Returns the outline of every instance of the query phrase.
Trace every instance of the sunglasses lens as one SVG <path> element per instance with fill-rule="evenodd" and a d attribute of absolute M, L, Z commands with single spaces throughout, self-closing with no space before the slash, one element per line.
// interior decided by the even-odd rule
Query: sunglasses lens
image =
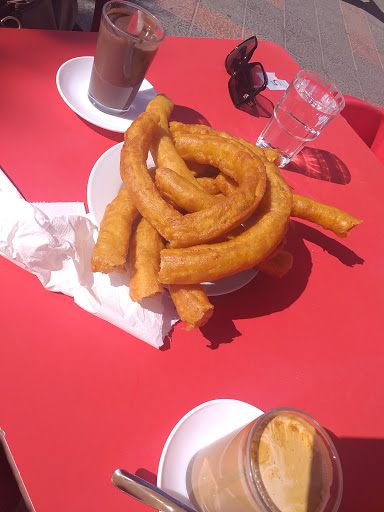
<path fill-rule="evenodd" d="M 227 56 L 225 64 L 227 72 L 231 74 L 238 69 L 241 64 L 248 62 L 257 46 L 256 38 L 252 37 L 252 38 L 247 40 L 242 43 L 236 48 Z"/>
<path fill-rule="evenodd" d="M 235 105 L 239 105 L 248 102 L 250 98 L 252 98 L 258 93 L 265 88 L 266 83 L 263 69 L 259 63 L 254 63 L 243 67 L 233 74 L 229 81 L 229 89 L 231 97 Z"/>

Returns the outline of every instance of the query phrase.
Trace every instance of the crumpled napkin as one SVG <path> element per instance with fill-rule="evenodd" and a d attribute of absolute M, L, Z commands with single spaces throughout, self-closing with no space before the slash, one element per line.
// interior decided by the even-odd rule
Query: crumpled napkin
<path fill-rule="evenodd" d="M 165 292 L 160 299 L 145 299 L 139 304 L 132 301 L 129 295 L 129 275 L 114 273 L 107 275 L 90 272 L 91 257 L 98 234 L 98 229 L 86 211 L 83 203 L 30 203 L 25 200 L 6 175 L 0 170 L 0 254 L 24 269 L 36 275 L 47 290 L 62 293 L 73 297 L 76 304 L 91 313 L 113 324 L 156 348 L 163 346 L 163 341 L 175 322 L 179 319 L 169 294 Z"/>

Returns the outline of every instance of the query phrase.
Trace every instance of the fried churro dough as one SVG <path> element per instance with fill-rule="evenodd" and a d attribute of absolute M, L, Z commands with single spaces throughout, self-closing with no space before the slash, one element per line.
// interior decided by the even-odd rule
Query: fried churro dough
<path fill-rule="evenodd" d="M 293 206 L 291 216 L 307 220 L 335 233 L 338 237 L 344 237 L 348 236 L 351 229 L 362 222 L 346 212 L 337 208 L 323 204 L 304 196 L 293 194 Z M 279 164 L 281 155 L 281 151 L 270 149 L 262 149 L 241 137 L 235 140 L 237 140 L 260 157 L 263 161 L 267 160 L 274 163 Z M 186 125 L 174 122 L 170 124 L 171 133 L 176 137 L 181 133 L 212 133 L 212 128 L 201 125 Z M 234 191 L 235 186 L 227 176 L 219 174 L 216 179 L 217 185 L 224 194 L 228 194 Z M 219 134 L 223 137 L 233 140 L 235 138 L 227 132 L 221 131 Z"/>
<path fill-rule="evenodd" d="M 293 205 L 291 213 L 291 216 L 307 220 L 320 226 L 327 230 L 331 231 L 341 238 L 348 236 L 351 229 L 362 222 L 344 211 L 337 208 L 320 203 L 312 199 L 297 194 L 293 194 Z"/>
<path fill-rule="evenodd" d="M 126 268 L 125 266 L 127 258 L 132 227 L 132 225 L 138 214 L 138 212 L 128 193 L 127 189 L 124 186 L 119 192 L 115 199 L 107 206 L 101 223 L 98 238 L 91 259 L 91 272 L 99 272 L 107 274 L 116 271 L 120 273 L 126 273 Z"/>
<path fill-rule="evenodd" d="M 278 169 L 281 153 L 276 150 L 263 150 L 245 139 L 201 125 L 167 124 L 174 105 L 165 95 L 159 95 L 148 104 L 147 110 L 136 119 L 125 133 L 120 165 L 120 173 L 125 186 L 114 201 L 107 207 L 92 260 L 92 271 L 110 272 L 114 270 L 124 272 L 132 224 L 139 212 L 142 217 L 131 239 L 129 258 L 131 279 L 130 295 L 135 302 L 147 297 L 158 297 L 166 284 L 180 317 L 187 325 L 186 330 L 204 326 L 213 313 L 213 307 L 200 283 L 219 279 L 253 267 L 271 276 L 282 277 L 292 268 L 292 255 L 284 249 L 290 216 L 309 220 L 343 237 L 361 221 L 340 210 L 292 193 Z M 149 149 L 159 169 L 148 170 L 146 163 Z M 169 243 L 164 249 L 164 240 Z"/>
<path fill-rule="evenodd" d="M 237 183 L 231 178 L 227 176 L 222 173 L 219 173 L 215 180 L 218 187 L 222 193 L 226 196 L 236 191 L 237 185 Z"/>
<path fill-rule="evenodd" d="M 263 149 L 255 145 L 241 137 L 237 138 L 225 131 L 220 131 L 218 132 L 209 126 L 197 124 L 185 124 L 178 122 L 171 122 L 169 125 L 170 132 L 174 138 L 182 133 L 195 134 L 217 134 L 225 138 L 236 140 L 246 146 L 251 148 L 257 156 L 263 160 L 263 162 L 268 161 L 276 165 L 280 165 L 281 155 L 281 151 L 274 149 Z"/>
<path fill-rule="evenodd" d="M 189 285 L 171 285 L 168 286 L 170 294 L 181 320 L 187 323 L 185 330 L 201 327 L 206 324 L 211 317 L 214 309 L 201 285 L 197 284 Z"/>
<path fill-rule="evenodd" d="M 155 298 L 159 296 L 163 293 L 163 285 L 159 282 L 158 277 L 160 262 L 160 252 L 164 247 L 161 237 L 145 218 L 141 218 L 132 236 L 129 253 L 130 271 L 130 296 L 133 301 L 137 302 L 145 298 Z"/>
<path fill-rule="evenodd" d="M 216 169 L 211 166 L 207 164 L 200 164 L 196 162 L 188 161 L 185 162 L 188 168 L 195 177 L 197 177 L 215 172 L 217 173 L 217 169 Z"/>
<path fill-rule="evenodd" d="M 206 281 L 213 281 L 255 266 L 269 257 L 284 238 L 288 227 L 289 218 L 292 206 L 292 195 L 291 190 L 284 180 L 278 168 L 274 164 L 267 162 L 266 169 L 268 178 L 266 191 L 257 211 L 255 220 L 242 234 L 228 241 L 215 244 L 207 244 L 185 248 L 173 249 L 165 249 L 161 251 L 161 262 L 159 280 L 164 283 L 187 284 L 200 283 Z"/>
<path fill-rule="evenodd" d="M 210 194 L 215 195 L 216 195 L 220 194 L 220 190 L 217 185 L 215 181 L 215 177 L 211 177 L 207 176 L 208 177 L 198 177 L 197 180 L 204 189 L 204 190 Z"/>
<path fill-rule="evenodd" d="M 160 118 L 157 114 L 144 112 L 134 121 L 125 133 L 123 147 L 121 152 L 120 169 L 121 177 L 127 188 L 131 197 L 142 216 L 150 220 L 151 224 L 156 228 L 162 224 L 164 218 L 169 222 L 180 219 L 183 216 L 162 199 L 148 171 L 146 162 L 150 144 L 154 135 L 157 131 Z M 156 200 L 156 209 L 152 216 L 147 216 L 147 211 L 152 211 L 150 204 L 152 200 Z M 164 236 L 159 229 L 157 230 Z"/>
<path fill-rule="evenodd" d="M 180 147 L 193 144 L 194 149 L 189 152 L 192 160 L 198 152 L 202 161 L 207 160 L 215 166 L 229 168 L 238 180 L 239 186 L 236 192 L 209 208 L 182 216 L 162 198 L 157 188 L 148 174 L 145 162 L 152 137 L 156 131 L 159 117 L 146 111 L 137 118 L 126 132 L 121 159 L 121 176 L 138 210 L 159 232 L 174 247 L 185 247 L 195 244 L 202 243 L 227 232 L 239 225 L 250 216 L 260 202 L 265 190 L 265 168 L 260 159 L 248 151 L 244 151 L 239 143 L 228 140 L 225 144 L 220 136 L 188 136 L 187 140 L 181 136 L 179 140 Z"/>
<path fill-rule="evenodd" d="M 173 103 L 165 94 L 158 94 L 154 99 L 149 102 L 146 109 L 147 112 L 154 113 L 159 116 L 159 129 L 153 136 L 150 146 L 150 150 L 157 167 L 165 167 L 171 169 L 178 174 L 182 176 L 199 188 L 202 188 L 194 177 L 194 173 L 191 172 L 184 161 L 177 152 L 174 146 L 169 129 L 168 121 L 174 107 Z"/>
<path fill-rule="evenodd" d="M 261 272 L 271 276 L 280 278 L 284 276 L 292 267 L 293 263 L 293 255 L 289 252 L 285 250 L 282 250 L 272 257 L 259 263 L 256 267 Z"/>
<path fill-rule="evenodd" d="M 188 212 L 195 212 L 207 208 L 209 208 L 225 197 L 222 195 L 214 195 L 208 194 L 196 187 L 190 182 L 170 169 L 164 168 L 160 168 L 156 170 L 155 183 L 161 194 L 165 198 L 178 206 Z"/>

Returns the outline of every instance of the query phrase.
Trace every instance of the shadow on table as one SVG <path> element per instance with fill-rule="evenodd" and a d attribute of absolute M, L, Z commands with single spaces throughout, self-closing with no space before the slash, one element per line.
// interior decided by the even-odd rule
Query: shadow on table
<path fill-rule="evenodd" d="M 175 105 L 170 117 L 170 121 L 176 121 L 181 122 L 185 124 L 201 124 L 205 125 L 210 126 L 210 124 L 206 118 L 199 112 L 191 108 L 179 105 Z M 124 141 L 124 133 L 116 132 L 99 127 L 78 116 L 83 123 L 88 127 L 100 135 L 111 140 L 113 140 L 117 143 Z"/>
<path fill-rule="evenodd" d="M 232 293 L 230 302 L 227 297 L 212 297 L 212 302 L 222 313 L 217 316 L 213 315 L 209 322 L 200 330 L 209 343 L 208 347 L 212 350 L 218 349 L 221 345 L 230 343 L 241 336 L 232 319 L 249 318 L 255 318 L 268 315 L 286 309 L 298 299 L 305 289 L 312 270 L 312 263 L 311 254 L 303 240 L 309 241 L 319 246 L 332 257 L 336 257 L 344 265 L 351 266 L 364 263 L 362 259 L 351 250 L 340 242 L 317 229 L 301 222 L 291 219 L 287 240 L 287 244 L 285 248 L 293 254 L 293 265 L 290 271 L 282 278 L 275 278 L 259 273 L 252 282 L 240 290 Z M 241 300 L 237 300 L 236 294 L 241 294 Z"/>
<path fill-rule="evenodd" d="M 170 121 L 176 121 L 181 122 L 185 124 L 200 124 L 210 126 L 210 124 L 206 118 L 199 112 L 191 108 L 185 106 L 179 105 L 175 105 L 173 109 L 172 113 L 170 117 Z"/>
<path fill-rule="evenodd" d="M 360 512 L 366 510 L 370 512 L 381 512 L 383 509 L 383 497 L 381 468 L 384 457 L 384 439 L 375 438 L 371 439 L 353 438 L 338 438 L 328 430 L 327 431 L 335 445 L 340 457 L 343 474 L 344 487 L 343 496 L 339 512 Z M 157 475 L 143 468 L 138 468 L 135 474 L 156 486 Z M 182 501 L 181 495 L 176 497 Z"/>
<path fill-rule="evenodd" d="M 94 131 L 100 135 L 104 137 L 114 141 L 117 143 L 123 142 L 124 138 L 124 134 L 119 132 L 116 132 L 99 127 L 91 123 L 84 119 L 80 116 L 78 116 L 79 118 L 86 126 Z"/>
<path fill-rule="evenodd" d="M 351 179 L 351 175 L 347 167 L 342 160 L 333 154 L 325 150 L 307 147 L 305 147 L 288 165 L 284 167 L 284 170 L 301 174 L 316 179 L 344 185 L 349 183 Z"/>
<path fill-rule="evenodd" d="M 255 105 L 251 106 L 245 104 L 240 106 L 236 108 L 252 116 L 256 117 L 271 118 L 273 113 L 274 108 L 274 104 L 267 98 L 261 94 L 260 94 L 255 97 Z"/>
<path fill-rule="evenodd" d="M 337 438 L 333 433 L 328 431 L 329 434 L 335 445 L 340 457 L 343 473 L 344 487 L 343 496 L 339 512 L 359 512 L 365 510 L 372 512 L 378 512 L 383 510 L 383 488 L 381 468 L 384 455 L 384 439 L 372 438 L 374 439 L 350 438 Z"/>

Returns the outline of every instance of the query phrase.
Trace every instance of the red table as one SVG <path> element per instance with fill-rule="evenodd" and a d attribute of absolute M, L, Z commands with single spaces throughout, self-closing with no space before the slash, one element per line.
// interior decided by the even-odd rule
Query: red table
<path fill-rule="evenodd" d="M 312 415 L 331 432 L 342 459 L 345 483 L 342 511 L 382 510 L 381 464 L 384 456 L 383 370 L 384 236 L 380 219 L 384 218 L 384 168 L 340 115 L 303 155 L 282 172 L 295 191 L 346 210 L 364 221 L 344 240 L 304 222 L 292 220 L 288 244 L 294 256 L 294 268 L 281 280 L 259 275 L 246 287 L 230 295 L 213 299 L 215 315 L 204 329 L 186 333 L 178 324 L 164 350 L 157 350 L 76 306 L 71 298 L 46 291 L 35 277 L 1 257 L 0 423 L 37 512 L 145 510 L 145 506 L 118 492 L 109 481 L 112 473 L 118 466 L 154 480 L 163 446 L 174 425 L 189 409 L 214 398 L 235 398 L 266 410 L 281 406 L 297 407 Z M 56 70 L 69 58 L 93 54 L 97 34 L 6 29 L 0 30 L 0 61 L 3 75 L 0 84 L 0 164 L 29 201 L 85 201 L 88 176 L 99 155 L 124 137 L 92 126 L 73 113 L 60 97 L 55 84 Z M 147 76 L 158 92 L 165 92 L 175 103 L 175 116 L 184 122 L 204 117 L 212 126 L 255 141 L 267 119 L 236 110 L 229 99 L 224 59 L 237 42 L 226 40 L 167 37 Z M 254 57 L 280 78 L 290 81 L 300 67 L 279 45 L 261 41 Z M 265 91 L 263 101 L 275 103 L 282 92 Z"/>

